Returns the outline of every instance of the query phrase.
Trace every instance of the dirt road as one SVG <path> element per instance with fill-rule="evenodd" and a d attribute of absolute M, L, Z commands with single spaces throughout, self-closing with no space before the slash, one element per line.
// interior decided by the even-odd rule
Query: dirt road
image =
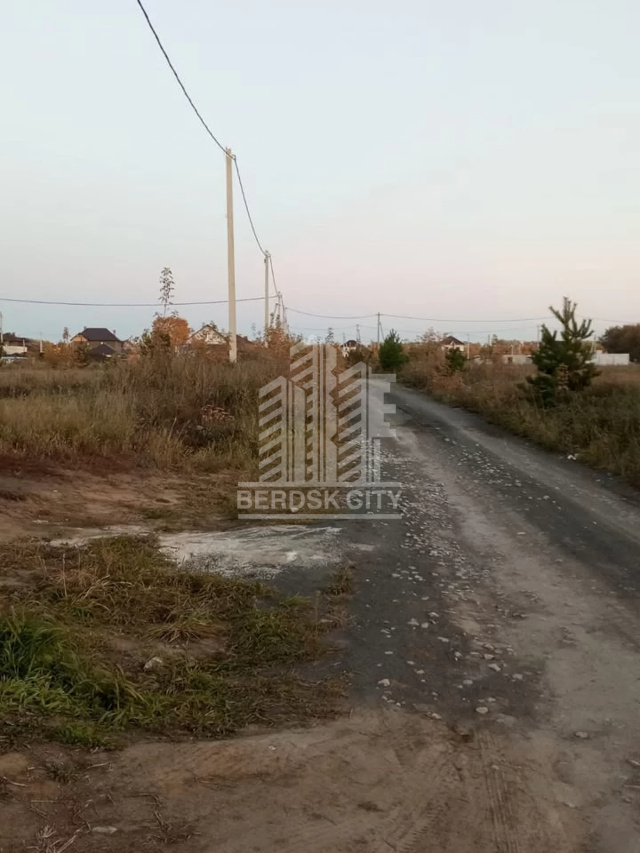
<path fill-rule="evenodd" d="M 571 460 L 546 454 L 485 424 L 473 415 L 440 405 L 401 388 L 394 396 L 399 409 L 398 451 L 393 462 L 407 488 L 403 527 L 389 525 L 362 539 L 376 544 L 368 556 L 367 600 L 359 598 L 359 623 L 352 661 L 363 698 L 370 694 L 372 670 L 390 682 L 378 687 L 383 703 L 435 715 L 448 723 L 481 732 L 471 750 L 483 769 L 488 787 L 468 792 L 477 821 L 493 820 L 494 841 L 457 847 L 444 843 L 428 848 L 426 837 L 405 849 L 590 850 L 617 853 L 640 850 L 640 673 L 638 608 L 640 581 L 640 511 L 636 495 Z M 505 772 L 496 750 L 506 749 L 509 777 L 496 801 L 492 774 Z M 530 797 L 528 818 L 509 814 L 509 803 L 526 793 Z"/>
<path fill-rule="evenodd" d="M 65 790 L 32 774 L 27 756 L 0 757 L 0 773 L 13 785 L 28 784 L 35 803 L 55 800 L 76 819 L 62 826 L 49 817 L 52 845 L 33 849 L 58 850 L 77 831 L 71 851 L 157 850 L 168 844 L 185 853 L 388 853 L 565 853 L 635 853 L 640 850 L 640 676 L 638 590 L 640 583 L 640 509 L 636 497 L 607 477 L 508 437 L 467 413 L 443 407 L 407 390 L 396 391 L 398 439 L 385 462 L 387 476 L 400 479 L 404 488 L 402 521 L 352 521 L 334 525 L 343 553 L 356 565 L 352 625 L 344 632 L 345 652 L 333 666 L 352 672 L 352 715 L 308 730 L 261 734 L 221 743 L 139 744 L 120 753 L 96 755 L 81 777 Z M 280 582 L 296 591 L 313 591 L 324 576 L 320 560 L 282 570 Z M 25 849 L 0 838 L 0 850 Z"/>

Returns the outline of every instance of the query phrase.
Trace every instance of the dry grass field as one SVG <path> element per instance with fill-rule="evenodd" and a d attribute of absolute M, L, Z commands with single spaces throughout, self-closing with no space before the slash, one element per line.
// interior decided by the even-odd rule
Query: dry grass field
<path fill-rule="evenodd" d="M 100 459 L 161 468 L 212 471 L 227 467 L 244 468 L 254 462 L 257 444 L 257 395 L 260 387 L 283 371 L 283 363 L 266 356 L 231 366 L 198 354 L 188 357 L 164 356 L 92 367 L 60 369 L 14 366 L 0 369 L 0 456 L 81 464 Z"/>

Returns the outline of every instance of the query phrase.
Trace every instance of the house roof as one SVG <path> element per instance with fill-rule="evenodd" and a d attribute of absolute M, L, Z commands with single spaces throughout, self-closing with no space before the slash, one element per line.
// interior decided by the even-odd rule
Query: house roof
<path fill-rule="evenodd" d="M 119 340 L 113 332 L 105 328 L 97 327 L 93 327 L 89 328 L 86 328 L 78 334 L 82 336 L 91 343 L 92 341 L 101 342 L 109 341 L 114 342 L 119 342 Z"/>
<path fill-rule="evenodd" d="M 442 343 L 445 345 L 458 345 L 456 346 L 464 345 L 464 342 L 458 339 L 451 335 L 449 335 L 442 339 Z"/>
<path fill-rule="evenodd" d="M 222 340 L 227 338 L 214 324 L 208 323 L 200 328 L 191 332 L 187 340 L 197 339 L 198 336 L 205 337 L 209 335 L 212 337 L 218 337 Z"/>
<path fill-rule="evenodd" d="M 115 354 L 115 350 L 111 347 L 105 344 L 101 344 L 89 350 L 89 354 L 91 355 L 110 356 Z"/>

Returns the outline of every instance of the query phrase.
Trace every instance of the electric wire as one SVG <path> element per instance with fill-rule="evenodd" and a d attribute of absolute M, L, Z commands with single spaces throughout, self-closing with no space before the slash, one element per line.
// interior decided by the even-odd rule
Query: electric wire
<path fill-rule="evenodd" d="M 262 255 L 266 257 L 267 254 L 262 245 L 257 234 L 253 219 L 251 214 L 246 195 L 243 183 L 238 164 L 237 158 L 233 155 L 233 157 L 235 168 L 240 188 L 244 206 L 255 241 Z"/>
<path fill-rule="evenodd" d="M 176 70 L 155 28 L 141 0 L 136 0 L 137 4 L 142 12 L 149 27 L 163 55 L 173 74 L 183 93 L 205 130 L 217 146 L 226 154 L 226 149 L 213 133 L 197 108 Z"/>
<path fill-rule="evenodd" d="M 183 93 L 197 117 L 208 134 L 221 151 L 227 156 L 232 156 L 244 206 L 255 241 L 262 255 L 267 255 L 258 236 L 248 202 L 236 155 L 230 154 L 213 133 L 189 94 L 165 48 L 141 0 L 136 1 L 163 55 Z"/>
<path fill-rule="evenodd" d="M 0 301 L 4 302 L 30 304 L 53 305 L 81 307 L 112 307 L 116 308 L 143 307 L 159 307 L 159 303 L 106 303 L 80 302 L 49 300 L 27 299 L 0 297 Z M 169 303 L 172 306 L 187 306 L 204 305 L 227 304 L 229 300 L 224 299 L 220 300 L 186 301 Z M 265 297 L 236 298 L 236 302 L 250 302 L 263 301 Z M 268 298 L 272 299 L 275 297 L 271 296 Z"/>

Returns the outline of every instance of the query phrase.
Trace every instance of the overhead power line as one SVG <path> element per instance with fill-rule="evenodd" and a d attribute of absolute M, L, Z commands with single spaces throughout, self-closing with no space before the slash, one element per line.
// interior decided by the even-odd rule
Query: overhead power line
<path fill-rule="evenodd" d="M 484 318 L 480 319 L 436 318 L 431 318 L 381 313 L 381 316 L 394 319 L 416 320 L 428 322 L 449 323 L 488 323 L 519 322 L 533 322 L 549 320 L 554 318 L 549 316 L 541 317 L 517 318 L 509 319 L 502 318 L 496 319 L 490 319 Z"/>
<path fill-rule="evenodd" d="M 414 321 L 461 324 L 466 323 L 483 323 L 487 324 L 496 323 L 529 322 L 535 322 L 553 319 L 552 317 L 514 318 L 512 319 L 506 318 L 499 318 L 495 319 L 487 318 L 476 319 L 442 318 L 430 318 L 404 315 L 399 315 L 389 314 L 381 312 L 379 316 L 391 319 L 400 319 Z M 378 317 L 378 314 L 355 315 L 350 316 L 338 315 L 328 315 L 300 310 L 301 309 L 288 308 L 289 311 L 306 316 L 309 316 L 326 319 L 354 320 Z"/>
<path fill-rule="evenodd" d="M 48 300 L 24 299 L 0 297 L 0 301 L 4 302 L 17 303 L 51 305 L 86 307 L 159 307 L 160 303 L 101 303 Z M 227 304 L 229 300 L 206 300 L 204 301 L 172 302 L 170 306 L 187 306 L 204 305 Z M 265 297 L 238 298 L 235 302 L 250 302 L 263 301 Z M 271 296 L 268 298 L 275 298 Z"/>
<path fill-rule="evenodd" d="M 137 4 L 142 12 L 149 27 L 162 53 L 174 76 L 184 95 L 204 128 L 208 134 L 221 151 L 226 154 L 225 148 L 213 133 L 197 108 L 176 70 L 154 27 L 146 10 L 141 0 L 136 0 Z"/>
<path fill-rule="evenodd" d="M 233 158 L 237 176 L 245 209 L 255 241 L 261 253 L 266 256 L 266 253 L 258 237 L 248 203 L 237 160 L 234 154 Z"/>
<path fill-rule="evenodd" d="M 175 68 L 141 0 L 135 0 L 144 16 L 148 26 L 152 33 L 164 57 L 183 93 L 205 130 L 225 156 L 230 156 L 227 150 L 213 133 L 193 101 Z M 244 206 L 255 241 L 262 255 L 267 255 L 258 236 L 249 206 L 240 171 L 237 157 L 231 153 L 236 172 Z"/>
<path fill-rule="evenodd" d="M 275 273 L 273 266 L 272 256 L 269 254 L 268 260 L 271 273 L 271 278 L 276 296 L 280 293 L 279 292 L 277 285 Z"/>
<path fill-rule="evenodd" d="M 289 307 L 288 310 L 294 313 L 307 316 L 329 319 L 350 320 L 354 320 L 377 317 L 377 314 L 347 316 L 329 315 L 319 314 Z"/>

